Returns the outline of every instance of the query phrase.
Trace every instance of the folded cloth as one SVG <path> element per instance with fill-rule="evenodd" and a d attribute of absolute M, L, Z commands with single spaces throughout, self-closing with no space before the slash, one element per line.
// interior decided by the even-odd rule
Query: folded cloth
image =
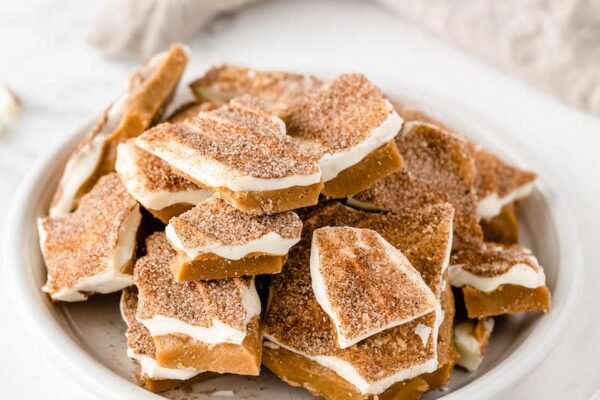
<path fill-rule="evenodd" d="M 600 115 L 600 75 L 597 70 L 600 60 L 600 2 L 596 0 L 442 0 L 377 0 L 403 17 L 447 38 L 459 46 L 487 60 L 570 103 Z"/>
<path fill-rule="evenodd" d="M 376 0 L 401 16 L 446 38 L 468 51 L 474 53 L 487 60 L 570 103 L 600 115 L 600 74 L 596 73 L 600 60 L 600 0 L 419 0 Z M 233 11 L 258 0 L 109 0 L 105 9 L 91 32 L 91 42 L 109 56 L 146 56 L 173 42 L 185 39 L 221 13 Z"/>
<path fill-rule="evenodd" d="M 89 39 L 91 43 L 105 54 L 112 57 L 147 57 L 162 49 L 166 48 L 172 43 L 186 39 L 220 14 L 233 11 L 259 0 L 112 0 L 108 0 L 91 31 Z"/>

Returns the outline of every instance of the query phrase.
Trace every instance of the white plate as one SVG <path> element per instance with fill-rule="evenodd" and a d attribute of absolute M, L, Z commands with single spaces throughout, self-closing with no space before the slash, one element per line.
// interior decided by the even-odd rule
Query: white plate
<path fill-rule="evenodd" d="M 577 290 L 581 268 L 579 244 L 570 213 L 566 210 L 560 195 L 551 185 L 552 177 L 545 173 L 544 167 L 531 159 L 532 153 L 519 143 L 514 133 L 476 116 L 463 107 L 421 90 L 392 82 L 388 79 L 377 82 L 389 93 L 416 103 L 430 110 L 451 127 L 511 162 L 533 169 L 540 174 L 540 181 L 531 197 L 524 202 L 522 210 L 522 231 L 525 244 L 531 247 L 545 269 L 548 283 L 553 295 L 553 309 L 545 315 L 530 315 L 498 319 L 487 357 L 477 373 L 468 374 L 457 368 L 447 391 L 427 394 L 426 399 L 481 399 L 497 393 L 522 378 L 547 354 L 558 337 L 573 306 L 572 295 Z M 15 300 L 29 320 L 31 329 L 37 332 L 43 344 L 57 364 L 78 382 L 102 397 L 137 399 L 160 398 L 134 385 L 133 362 L 125 354 L 124 326 L 118 312 L 118 295 L 95 296 L 87 302 L 72 304 L 53 304 L 40 289 L 47 277 L 39 249 L 35 219 L 45 214 L 66 157 L 86 129 L 82 129 L 58 147 L 36 165 L 21 186 L 9 215 L 5 238 L 5 266 L 8 282 Z M 290 387 L 264 371 L 259 378 L 226 376 L 194 386 L 194 395 L 185 392 L 189 398 L 207 398 L 216 390 L 233 390 L 237 398 L 288 399 L 308 399 L 312 397 L 303 390 Z"/>

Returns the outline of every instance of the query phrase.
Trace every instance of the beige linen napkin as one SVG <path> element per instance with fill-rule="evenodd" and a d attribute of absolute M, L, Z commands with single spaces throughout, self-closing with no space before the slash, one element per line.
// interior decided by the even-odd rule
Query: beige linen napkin
<path fill-rule="evenodd" d="M 600 0 L 377 0 L 400 16 L 432 31 L 459 46 L 549 92 L 570 103 L 600 115 Z M 145 56 L 167 46 L 171 42 L 187 38 L 220 13 L 235 10 L 256 0 L 110 0 L 91 33 L 91 42 L 107 54 L 113 56 Z"/>

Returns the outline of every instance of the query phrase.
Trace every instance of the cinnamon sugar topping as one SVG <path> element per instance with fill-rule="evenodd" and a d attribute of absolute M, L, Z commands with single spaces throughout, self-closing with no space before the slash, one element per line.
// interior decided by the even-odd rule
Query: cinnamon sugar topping
<path fill-rule="evenodd" d="M 415 122 L 405 124 L 401 133 L 396 139 L 398 147 L 405 161 L 405 166 L 411 176 L 446 198 L 455 208 L 455 241 L 457 247 L 477 246 L 482 242 L 483 236 L 481 228 L 478 222 L 477 205 L 477 197 L 475 191 L 475 166 L 468 143 L 463 139 L 430 124 Z"/>
<path fill-rule="evenodd" d="M 417 209 L 430 205 L 441 204 L 447 202 L 447 197 L 442 193 L 429 188 L 428 186 L 412 177 L 406 169 L 402 169 L 376 182 L 369 188 L 353 196 L 352 199 L 381 210 L 385 210 L 395 212 L 402 212 L 406 210 Z"/>
<path fill-rule="evenodd" d="M 302 228 L 302 223 L 296 214 L 292 212 L 286 212 L 273 215 L 267 215 L 257 216 L 248 214 L 238 210 L 221 199 L 211 198 L 201 203 L 195 207 L 177 217 L 171 219 L 170 224 L 174 229 L 178 238 L 186 248 L 196 248 L 214 245 L 239 245 L 258 239 L 269 233 L 273 232 L 286 239 L 299 238 Z"/>
<path fill-rule="evenodd" d="M 211 327 L 215 319 L 239 331 L 246 331 L 247 319 L 247 312 L 242 297 L 244 290 L 255 290 L 252 279 L 236 278 L 214 281 L 192 281 L 176 282 L 171 271 L 170 266 L 176 255 L 176 251 L 172 249 L 163 232 L 158 232 L 147 238 L 146 243 L 148 254 L 136 262 L 134 272 L 134 280 L 139 291 L 139 301 L 137 315 L 138 320 L 149 319 L 158 316 L 170 317 L 198 327 Z"/>
<path fill-rule="evenodd" d="M 406 323 L 434 310 L 436 298 L 418 273 L 400 251 L 383 239 L 375 230 L 347 227 L 324 227 L 313 231 L 311 255 L 311 270 L 312 284 L 316 298 L 323 309 L 332 319 L 336 327 L 339 344 L 343 349 L 363 339 L 383 330 Z"/>
<path fill-rule="evenodd" d="M 286 134 L 286 130 L 285 123 L 279 118 L 268 112 L 264 103 L 259 99 L 248 96 L 243 96 L 231 100 L 228 104 L 211 112 L 201 114 L 201 118 L 212 118 L 225 120 L 237 125 L 244 126 L 257 135 L 267 135 L 280 136 Z"/>
<path fill-rule="evenodd" d="M 383 123 L 392 111 L 389 103 L 383 96 L 380 90 L 363 75 L 359 74 L 344 74 L 332 81 L 326 83 L 319 89 L 308 95 L 292 109 L 287 121 L 288 133 L 293 136 L 311 142 L 315 142 L 323 147 L 323 153 L 332 153 L 348 149 L 357 145 L 366 140 L 371 131 Z"/>
<path fill-rule="evenodd" d="M 117 163 L 117 170 L 128 188 L 134 188 L 133 192 L 139 192 L 152 193 L 164 191 L 169 192 L 177 192 L 191 190 L 199 190 L 198 186 L 175 172 L 170 165 L 161 159 L 142 149 L 134 144 L 133 139 L 119 146 L 119 151 Z M 129 164 L 120 168 L 119 165 L 124 163 Z M 127 150 L 127 156 L 123 154 Z"/>
<path fill-rule="evenodd" d="M 497 168 L 498 182 L 498 195 L 501 197 L 505 196 L 517 189 L 533 182 L 536 180 L 537 176 L 534 172 L 524 170 L 507 164 L 500 160 L 499 159 Z"/>
<path fill-rule="evenodd" d="M 191 84 L 192 89 L 197 97 L 202 100 L 221 101 L 227 101 L 235 97 L 243 95 L 249 95 L 259 98 L 264 101 L 270 111 L 281 117 L 285 117 L 292 106 L 307 93 L 317 88 L 323 83 L 312 75 L 273 71 L 264 71 L 229 65 L 222 65 L 210 68 L 204 76 Z"/>
<path fill-rule="evenodd" d="M 481 277 L 493 277 L 507 273 L 512 267 L 519 264 L 527 266 L 536 272 L 543 270 L 529 249 L 525 248 L 518 244 L 507 244 L 485 243 L 478 249 L 468 249 L 460 250 L 451 255 L 451 266 L 461 265 L 464 270 Z"/>
<path fill-rule="evenodd" d="M 476 185 L 478 198 L 482 199 L 489 195 L 496 193 L 499 197 L 503 197 L 523 186 L 532 183 L 537 177 L 535 173 L 512 166 L 506 163 L 490 152 L 482 149 L 476 149 L 474 152 L 475 162 L 477 173 Z"/>
<path fill-rule="evenodd" d="M 497 192 L 498 186 L 498 176 L 497 171 L 499 160 L 496 156 L 491 153 L 482 149 L 478 149 L 473 146 L 473 152 L 476 169 L 476 190 L 477 196 L 480 200 L 493 193 Z"/>
<path fill-rule="evenodd" d="M 265 179 L 274 179 L 292 176 L 302 176 L 318 174 L 318 167 L 312 159 L 302 153 L 292 139 L 286 136 L 273 134 L 274 126 L 272 121 L 268 123 L 264 120 L 264 110 L 256 110 L 254 120 L 240 113 L 234 119 L 235 108 L 227 107 L 208 113 L 202 113 L 191 121 L 178 124 L 164 123 L 146 132 L 136 140 L 136 144 L 173 164 L 177 164 L 177 168 L 183 172 L 193 176 L 190 172 L 199 169 L 200 162 L 209 162 L 217 174 L 229 174 Z M 261 120 L 265 125 L 257 123 Z M 245 114 L 250 111 L 245 109 Z M 222 116 L 228 115 L 229 119 Z"/>
<path fill-rule="evenodd" d="M 138 203 L 129 195 L 116 172 L 102 177 L 89 193 L 83 196 L 77 209 L 72 213 L 56 217 L 46 217 L 39 220 L 42 249 L 48 273 L 48 282 L 44 288 L 52 294 L 62 289 L 72 288 L 80 279 L 94 276 L 110 270 L 119 246 L 119 232 L 132 213 L 139 213 Z M 133 230 L 132 235 L 138 228 L 134 225 Z"/>

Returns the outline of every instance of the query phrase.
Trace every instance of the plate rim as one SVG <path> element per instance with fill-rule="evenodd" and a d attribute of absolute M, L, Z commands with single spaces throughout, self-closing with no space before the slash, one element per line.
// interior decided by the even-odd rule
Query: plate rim
<path fill-rule="evenodd" d="M 547 202 L 551 219 L 555 228 L 558 241 L 558 259 L 557 282 L 552 294 L 553 300 L 560 299 L 558 307 L 553 304 L 553 310 L 537 319 L 534 329 L 516 349 L 499 364 L 481 376 L 455 391 L 441 397 L 446 400 L 475 399 L 497 394 L 520 380 L 547 356 L 560 334 L 560 328 L 566 324 L 577 297 L 568 294 L 578 293 L 583 270 L 581 245 L 575 221 L 567 202 L 546 178 L 551 176 L 532 151 L 527 162 L 523 155 L 531 147 L 520 142 L 513 132 L 493 119 L 474 112 L 465 104 L 434 93 L 430 89 L 419 87 L 387 77 L 373 81 L 385 83 L 386 92 L 411 101 L 443 115 L 450 126 L 466 126 L 471 130 L 480 129 L 478 135 L 493 145 L 493 150 L 499 149 L 502 155 L 511 154 L 510 159 L 520 165 L 535 165 L 534 170 L 541 175 L 536 187 Z M 56 159 L 73 146 L 90 124 L 86 124 L 65 137 L 50 151 L 35 163 L 19 187 L 10 207 L 4 231 L 4 253 L 5 269 L 11 300 L 25 318 L 26 325 L 44 343 L 43 347 L 47 354 L 52 356 L 64 373 L 78 383 L 83 389 L 96 394 L 101 393 L 118 398 L 125 394 L 132 399 L 164 398 L 141 388 L 107 368 L 88 353 L 72 338 L 68 335 L 39 301 L 44 295 L 41 290 L 31 293 L 32 274 L 22 266 L 28 262 L 21 258 L 18 247 L 23 240 L 23 229 L 20 225 L 27 215 L 26 205 L 47 170 L 56 168 Z M 493 138 L 490 132 L 504 133 L 501 139 Z"/>

